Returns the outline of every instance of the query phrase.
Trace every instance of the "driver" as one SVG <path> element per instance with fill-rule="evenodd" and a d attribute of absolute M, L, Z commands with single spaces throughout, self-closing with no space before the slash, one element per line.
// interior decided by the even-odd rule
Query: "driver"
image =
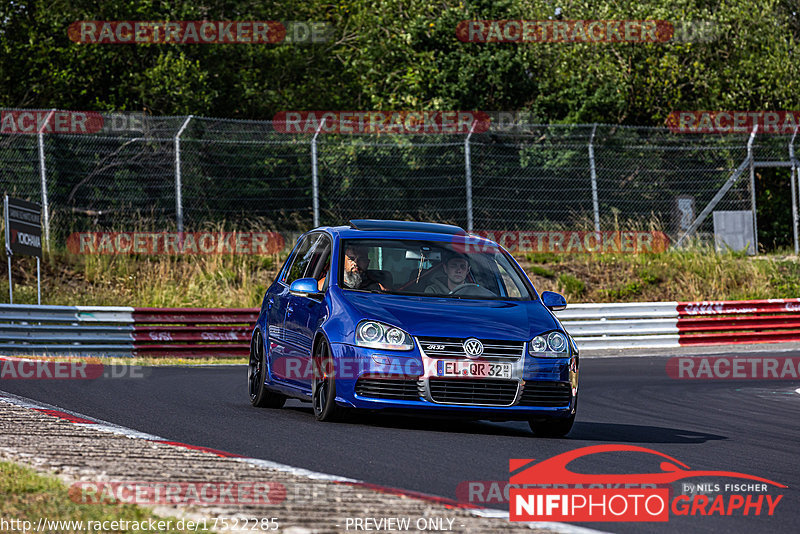
<path fill-rule="evenodd" d="M 345 251 L 343 279 L 343 283 L 346 289 L 373 290 L 386 290 L 382 285 L 371 278 L 368 273 L 368 267 L 370 262 L 366 247 L 352 245 L 348 245 Z"/>
<path fill-rule="evenodd" d="M 447 277 L 446 281 L 439 279 L 434 279 L 431 284 L 426 287 L 425 293 L 430 294 L 448 294 L 459 286 L 465 283 L 466 278 L 470 271 L 470 265 L 466 255 L 459 253 L 452 253 L 446 256 L 442 264 L 444 272 Z"/>

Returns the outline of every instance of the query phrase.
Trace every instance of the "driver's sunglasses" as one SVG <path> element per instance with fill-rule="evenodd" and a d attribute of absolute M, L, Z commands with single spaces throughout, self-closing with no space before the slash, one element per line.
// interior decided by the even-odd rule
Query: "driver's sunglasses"
<path fill-rule="evenodd" d="M 358 262 L 362 260 L 369 261 L 368 257 L 360 256 L 346 255 L 346 257 L 355 263 L 360 263 Z"/>

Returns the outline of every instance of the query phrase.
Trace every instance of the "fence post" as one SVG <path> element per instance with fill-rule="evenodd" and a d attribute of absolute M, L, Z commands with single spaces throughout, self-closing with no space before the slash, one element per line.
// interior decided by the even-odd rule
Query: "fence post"
<path fill-rule="evenodd" d="M 3 219 L 6 224 L 4 224 L 5 238 L 5 252 L 7 257 L 9 288 L 9 303 L 13 305 L 13 286 L 11 264 L 11 259 L 12 253 L 10 247 L 10 231 L 7 222 L 9 218 L 8 207 L 8 195 L 4 193 L 3 212 Z"/>
<path fill-rule="evenodd" d="M 49 122 L 56 110 L 52 108 L 49 114 L 43 123 L 38 133 L 38 144 L 41 190 L 43 218 L 45 237 L 45 249 L 50 253 L 50 231 L 49 208 L 46 174 L 46 164 L 44 142 L 44 135 L 43 130 Z"/>
<path fill-rule="evenodd" d="M 182 199 L 182 184 L 181 169 L 180 146 L 180 137 L 187 126 L 193 117 L 193 115 L 189 115 L 184 122 L 178 131 L 174 139 L 175 145 L 175 182 L 176 204 L 176 220 L 177 230 L 179 233 L 183 232 L 184 227 L 184 223 Z"/>
<path fill-rule="evenodd" d="M 322 120 L 315 133 L 312 139 L 311 145 L 312 167 L 312 200 L 313 222 L 313 227 L 315 228 L 319 226 L 319 188 L 318 173 L 317 150 L 317 138 L 323 127 L 327 119 L 327 117 Z"/>
<path fill-rule="evenodd" d="M 795 181 L 796 177 L 800 178 L 798 175 L 797 162 L 795 158 L 794 146 L 794 142 L 800 127 L 796 127 L 789 144 L 789 155 L 791 166 L 791 184 L 792 206 L 793 227 L 794 247 L 794 252 L 796 256 L 800 253 L 800 248 L 798 244 L 798 218 L 797 195 L 797 185 Z"/>
<path fill-rule="evenodd" d="M 473 209 L 472 186 L 472 171 L 471 166 L 470 139 L 474 131 L 477 121 L 476 119 L 472 124 L 469 132 L 464 142 L 465 164 L 466 196 L 467 230 L 470 234 L 473 230 Z"/>
<path fill-rule="evenodd" d="M 756 202 L 755 179 L 753 149 L 753 141 L 754 141 L 758 126 L 754 124 L 754 126 L 747 144 L 747 151 L 749 162 L 750 183 L 751 189 L 751 206 L 753 217 L 754 245 L 755 245 L 754 254 L 758 256 L 758 244 L 757 225 Z"/>
<path fill-rule="evenodd" d="M 734 171 L 731 175 L 701 212 L 690 226 L 677 241 L 674 246 L 678 248 L 695 232 L 724 196 L 727 192 L 751 164 L 751 152 L 750 148 L 754 139 L 757 130 L 754 128 L 750 135 L 748 143 L 748 155 Z"/>
<path fill-rule="evenodd" d="M 597 180 L 595 163 L 594 146 L 593 144 L 596 131 L 597 123 L 594 123 L 591 134 L 588 147 L 592 193 L 594 223 L 595 233 L 600 234 L 600 228 L 599 205 L 598 195 Z"/>

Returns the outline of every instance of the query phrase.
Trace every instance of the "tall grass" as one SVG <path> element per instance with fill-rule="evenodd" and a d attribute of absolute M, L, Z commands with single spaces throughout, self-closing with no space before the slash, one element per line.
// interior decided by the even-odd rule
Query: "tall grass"
<path fill-rule="evenodd" d="M 78 256 L 66 253 L 57 253 L 49 255 L 42 266 L 42 303 L 69 305 L 113 305 L 179 307 L 250 307 L 259 305 L 265 291 L 274 278 L 279 259 L 274 256 L 187 256 L 181 257 L 159 256 Z M 31 258 L 14 258 L 14 303 L 36 303 L 36 283 L 35 260 Z M 0 282 L 0 301 L 7 301 L 8 283 L 6 274 Z"/>
<path fill-rule="evenodd" d="M 779 254 L 748 257 L 741 253 L 717 253 L 712 248 L 699 247 L 686 250 L 672 250 L 655 254 L 581 254 L 567 255 L 545 254 L 528 254 L 523 260 L 523 266 L 532 276 L 535 285 L 541 290 L 564 291 L 569 300 L 587 302 L 693 300 L 737 300 L 796 297 L 800 296 L 800 264 L 797 257 Z M 557 274 L 558 278 L 538 276 L 532 265 Z M 583 287 L 573 282 L 564 285 L 564 274 L 585 282 Z"/>
<path fill-rule="evenodd" d="M 528 254 L 518 258 L 538 289 L 563 292 L 571 302 L 655 301 L 672 300 L 727 300 L 800 297 L 800 264 L 798 258 L 785 253 L 748 257 L 741 253 L 718 253 L 711 248 L 696 245 L 691 248 L 652 254 Z M 287 253 L 268 256 L 215 255 L 201 256 L 77 255 L 57 246 L 42 262 L 42 303 L 70 305 L 118 305 L 172 307 L 251 307 L 260 305 L 264 293 L 273 280 Z M 13 258 L 15 303 L 36 303 L 36 274 L 34 258 Z M 0 302 L 7 302 L 8 288 L 5 253 L 0 249 Z M 251 222 L 252 231 L 269 228 L 264 221 L 255 220 Z M 226 231 L 225 225 L 210 225 L 203 229 Z M 646 229 L 659 230 L 658 222 L 652 219 Z M 620 230 L 629 228 L 628 223 L 616 225 Z"/>
<path fill-rule="evenodd" d="M 257 307 L 286 254 L 264 255 L 240 255 L 226 254 L 204 255 L 131 255 L 73 254 L 62 246 L 55 245 L 42 263 L 42 302 L 48 304 L 75 305 L 112 305 L 178 307 Z M 36 275 L 35 258 L 15 257 L 12 262 L 15 303 L 36 303 Z M 8 278 L 5 272 L 0 281 L 0 302 L 8 302 Z M 206 225 L 201 229 L 216 232 L 230 231 L 225 225 Z M 253 220 L 246 231 L 264 231 L 261 221 Z M 152 226 L 147 229 L 121 228 L 117 230 L 152 232 Z M 6 257 L 3 250 L 1 257 L 5 271 Z"/>

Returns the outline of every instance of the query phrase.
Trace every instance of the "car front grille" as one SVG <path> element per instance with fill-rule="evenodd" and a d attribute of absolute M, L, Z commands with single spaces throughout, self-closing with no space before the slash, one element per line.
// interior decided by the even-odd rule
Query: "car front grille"
<path fill-rule="evenodd" d="M 551 407 L 568 406 L 571 400 L 571 384 L 564 382 L 528 381 L 524 384 L 519 406 Z"/>
<path fill-rule="evenodd" d="M 424 352 L 428 357 L 435 358 L 462 359 L 467 358 L 463 345 L 465 339 L 453 338 L 446 338 L 426 337 L 417 339 Z M 524 341 L 485 340 L 481 339 L 484 349 L 483 354 L 476 360 L 504 362 L 516 362 L 522 357 L 524 349 Z"/>
<path fill-rule="evenodd" d="M 464 379 L 460 378 L 446 379 L 432 378 L 428 380 L 431 398 L 434 402 L 452 404 L 506 406 L 512 405 L 517 395 L 518 382 L 509 380 L 491 379 Z"/>
<path fill-rule="evenodd" d="M 398 379 L 376 378 L 360 378 L 357 382 L 355 388 L 355 393 L 360 396 L 366 397 L 399 400 L 407 400 L 416 401 L 420 400 L 420 394 L 418 390 L 418 383 L 416 379 Z"/>

